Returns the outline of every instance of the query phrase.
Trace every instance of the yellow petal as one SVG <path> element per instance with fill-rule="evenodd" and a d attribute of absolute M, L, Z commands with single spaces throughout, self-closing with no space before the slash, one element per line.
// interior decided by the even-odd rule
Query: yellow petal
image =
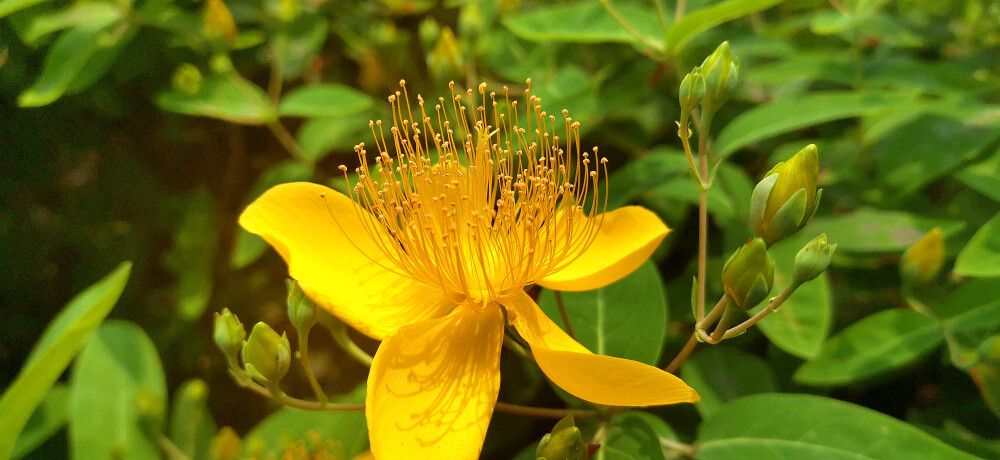
<path fill-rule="evenodd" d="M 380 460 L 409 459 L 474 459 L 478 458 L 496 400 L 500 383 L 499 360 L 503 334 L 503 320 L 498 307 L 479 314 L 466 306 L 460 306 L 451 315 L 401 327 L 384 339 L 375 356 L 368 379 L 366 410 L 372 454 Z"/>
<path fill-rule="evenodd" d="M 501 302 L 510 309 L 513 324 L 521 336 L 528 341 L 533 355 L 540 368 L 556 385 L 577 397 L 596 404 L 638 407 L 700 401 L 697 393 L 677 377 L 658 368 L 632 360 L 594 354 L 570 337 L 542 312 L 535 302 L 523 291 Z"/>
<path fill-rule="evenodd" d="M 304 292 L 321 306 L 353 327 L 373 338 L 380 339 L 399 326 L 447 314 L 455 306 L 440 289 L 418 282 L 389 270 L 393 268 L 363 225 L 354 204 L 349 197 L 321 185 L 309 183 L 291 183 L 273 187 L 251 204 L 239 218 L 240 225 L 248 231 L 261 236 L 279 252 L 289 266 L 290 276 L 299 281 Z"/>
<path fill-rule="evenodd" d="M 652 211 L 636 206 L 627 206 L 603 214 L 603 222 L 598 234 L 591 245 L 575 260 L 563 269 L 544 278 L 536 283 L 548 288 L 564 291 L 580 291 L 596 289 L 612 283 L 624 277 L 640 266 L 653 252 L 670 230 Z M 601 219 L 602 216 L 597 216 L 593 219 Z"/>

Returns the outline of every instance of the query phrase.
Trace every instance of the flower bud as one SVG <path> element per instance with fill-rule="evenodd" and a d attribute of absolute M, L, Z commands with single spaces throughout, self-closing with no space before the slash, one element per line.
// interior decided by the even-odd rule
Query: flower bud
<path fill-rule="evenodd" d="M 705 82 L 700 70 L 696 68 L 686 75 L 681 82 L 679 89 L 679 101 L 682 112 L 690 112 L 700 104 L 705 94 Z"/>
<path fill-rule="evenodd" d="M 182 63 L 175 71 L 171 79 L 173 88 L 182 93 L 189 95 L 195 95 L 200 91 L 203 81 L 203 77 L 199 69 L 194 65 L 187 63 Z"/>
<path fill-rule="evenodd" d="M 708 110 L 714 110 L 723 104 L 734 92 L 738 81 L 738 59 L 733 59 L 728 41 L 724 41 L 713 53 L 706 58 L 700 67 L 705 80 L 705 95 L 702 103 Z"/>
<path fill-rule="evenodd" d="M 317 322 L 318 314 L 318 310 L 316 304 L 306 296 L 297 282 L 289 279 L 286 283 L 288 288 L 287 305 L 287 314 L 292 324 L 301 332 L 308 331 Z"/>
<path fill-rule="evenodd" d="M 837 245 L 829 245 L 825 233 L 818 236 L 804 246 L 797 254 L 794 261 L 793 280 L 796 284 L 801 284 L 809 281 L 819 276 L 829 265 Z"/>
<path fill-rule="evenodd" d="M 236 315 L 231 312 L 228 308 L 224 308 L 221 313 L 214 313 L 214 339 L 217 345 L 225 356 L 229 365 L 233 367 L 238 367 L 238 357 L 242 350 L 246 334 L 244 327 Z"/>
<path fill-rule="evenodd" d="M 265 383 L 278 382 L 283 378 L 289 369 L 291 358 L 291 349 L 289 341 L 285 334 L 279 336 L 270 326 L 263 322 L 258 322 L 254 327 L 242 350 L 242 357 L 247 373 L 256 380 Z"/>
<path fill-rule="evenodd" d="M 575 426 L 575 422 L 572 415 L 567 415 L 556 424 L 550 433 L 543 436 L 536 449 L 536 460 L 588 460 L 588 446 L 583 440 L 579 428 Z"/>
<path fill-rule="evenodd" d="M 901 276 L 906 283 L 924 283 L 933 279 L 941 268 L 944 258 L 945 249 L 943 236 L 939 228 L 934 228 L 923 236 L 903 253 L 900 264 Z"/>
<path fill-rule="evenodd" d="M 222 0 L 207 0 L 205 3 L 203 25 L 203 30 L 206 37 L 213 38 L 221 37 L 229 41 L 233 41 L 236 37 L 238 32 L 233 18 L 228 8 Z"/>
<path fill-rule="evenodd" d="M 810 144 L 789 159 L 774 166 L 754 189 L 751 200 L 750 220 L 755 236 L 762 238 L 769 245 L 796 232 L 806 225 L 814 213 L 821 195 L 821 190 L 817 189 L 818 165 L 818 152 L 815 145 Z"/>
<path fill-rule="evenodd" d="M 463 57 L 457 40 L 454 34 L 450 28 L 446 26 L 441 29 L 434 47 L 428 54 L 427 59 L 428 69 L 438 78 L 443 79 L 449 76 L 457 75 L 461 72 L 463 64 Z"/>
<path fill-rule="evenodd" d="M 242 453 L 242 446 L 240 438 L 231 427 L 223 426 L 217 433 L 211 441 L 210 451 L 212 460 L 237 460 Z"/>
<path fill-rule="evenodd" d="M 767 251 L 767 247 L 762 239 L 754 238 L 734 253 L 724 265 L 722 273 L 722 281 L 725 293 L 736 306 L 744 310 L 748 310 L 754 307 L 767 296 L 771 289 L 774 279 L 774 264 Z"/>

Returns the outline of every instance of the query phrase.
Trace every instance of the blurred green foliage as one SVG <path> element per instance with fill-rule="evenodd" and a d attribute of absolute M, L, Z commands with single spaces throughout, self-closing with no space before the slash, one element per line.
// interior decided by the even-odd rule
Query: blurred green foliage
<path fill-rule="evenodd" d="M 711 223 L 708 292 L 718 297 L 722 264 L 752 233 L 747 223 L 752 187 L 772 166 L 810 143 L 818 146 L 823 197 L 815 217 L 798 235 L 774 245 L 775 291 L 790 283 L 795 252 L 820 232 L 839 245 L 828 272 L 804 286 L 755 328 L 735 340 L 696 351 L 680 373 L 703 397 L 702 405 L 622 412 L 610 429 L 580 420 L 584 440 L 606 428 L 598 458 L 662 458 L 697 440 L 699 458 L 865 454 L 869 458 L 961 458 L 960 449 L 980 457 L 1000 457 L 1000 87 L 1000 5 L 990 0 L 648 0 L 391 0 L 367 1 L 285 0 L 0 0 L 0 296 L 4 320 L 0 325 L 0 427 L 0 457 L 149 458 L 216 458 L 233 436 L 216 435 L 217 426 L 234 426 L 246 455 L 279 454 L 298 441 L 350 457 L 365 450 L 366 430 L 361 413 L 303 413 L 278 409 L 234 384 L 212 342 L 211 311 L 229 308 L 251 323 L 264 319 L 280 332 L 293 328 L 283 316 L 285 266 L 263 241 L 235 226 L 240 210 L 271 185 L 305 179 L 342 187 L 338 164 L 356 165 L 353 146 L 370 138 L 369 120 L 387 117 L 385 97 L 397 90 L 400 77 L 425 96 L 445 95 L 449 80 L 469 89 L 483 81 L 521 91 L 526 79 L 551 111 L 566 108 L 582 125 L 584 145 L 598 145 L 611 162 L 609 207 L 635 203 L 656 210 L 674 230 L 650 265 L 602 290 L 563 296 L 577 337 L 594 351 L 664 365 L 682 347 L 693 320 L 690 304 L 698 194 L 677 141 L 677 89 L 683 75 L 725 39 L 740 60 L 740 86 L 714 118 L 713 151 L 727 159 L 709 196 Z M 318 331 L 312 335 L 313 369 L 327 391 L 357 403 L 367 371 Z M 484 452 L 486 458 L 530 457 L 551 423 L 501 414 L 493 420 Z M 538 371 L 504 354 L 502 400 L 550 407 L 581 402 L 544 382 Z M 897 267 L 901 253 L 934 227 L 945 237 L 944 274 L 922 286 L 903 286 Z M 308 394 L 309 386 L 296 362 L 286 392 Z M 540 304 L 559 322 L 554 293 L 542 291 Z M 358 335 L 351 335 L 369 353 L 378 345 Z M 74 298 L 125 260 L 132 262 Z M 80 348 L 65 383 L 55 383 Z"/>

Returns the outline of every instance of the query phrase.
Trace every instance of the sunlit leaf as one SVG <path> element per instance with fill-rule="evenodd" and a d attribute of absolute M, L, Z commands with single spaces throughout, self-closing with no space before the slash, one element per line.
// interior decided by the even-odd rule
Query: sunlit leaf
<path fill-rule="evenodd" d="M 113 320 L 101 325 L 85 346 L 74 366 L 70 386 L 70 414 L 69 418 L 70 450 L 74 459 L 85 459 L 115 457 L 122 458 L 155 458 L 160 452 L 157 438 L 163 430 L 167 399 L 165 375 L 155 346 L 141 328 L 127 321 Z"/>
<path fill-rule="evenodd" d="M 504 25 L 517 36 L 528 40 L 541 42 L 558 41 L 577 43 L 599 43 L 603 42 L 638 43 L 637 39 L 627 31 L 596 1 L 581 1 L 573 4 L 541 6 L 504 19 Z M 652 7 L 642 8 L 620 3 L 613 5 L 615 9 L 643 35 L 657 43 L 661 42 L 663 30 Z"/>
<path fill-rule="evenodd" d="M 129 275 L 131 263 L 125 262 L 103 279 L 86 289 L 71 300 L 63 310 L 49 325 L 27 359 L 25 364 L 18 376 L 7 388 L 0 399 L 0 452 L 0 458 L 7 458 L 13 450 L 15 442 L 32 413 L 56 380 L 63 372 L 94 330 L 111 310 L 121 294 Z"/>
<path fill-rule="evenodd" d="M 665 336 L 667 320 L 667 308 L 666 297 L 659 274 L 654 265 L 647 261 L 637 270 L 619 281 L 600 289 L 582 292 L 566 292 L 561 294 L 576 340 L 595 353 L 630 359 L 653 365 L 657 364 Z M 539 304 L 543 311 L 557 324 L 566 329 L 553 291 L 546 290 L 540 295 Z"/>
<path fill-rule="evenodd" d="M 888 109 L 904 101 L 908 97 L 880 91 L 870 92 L 823 92 L 813 93 L 806 96 L 783 99 L 760 105 L 744 112 L 728 123 L 718 136 L 714 146 L 715 152 L 724 157 L 754 143 L 803 128 L 835 120 L 856 117 L 873 111 Z"/>
<path fill-rule="evenodd" d="M 679 54 L 687 43 L 697 35 L 718 25 L 771 7 L 780 3 L 785 0 L 729 0 L 687 14 L 683 18 L 668 29 L 665 39 L 667 52 L 674 54 Z"/>
<path fill-rule="evenodd" d="M 998 213 L 977 231 L 958 255 L 953 271 L 956 275 L 979 277 L 995 277 L 1000 276 L 1000 213 Z"/>
<path fill-rule="evenodd" d="M 936 227 L 940 228 L 943 234 L 947 238 L 962 230 L 965 224 L 961 222 L 920 216 L 897 210 L 882 210 L 863 208 L 848 214 L 837 216 L 826 216 L 814 218 L 804 231 L 816 233 L 825 232 L 830 242 L 838 244 L 838 252 L 879 253 L 900 253 L 914 243 L 925 233 Z"/>
<path fill-rule="evenodd" d="M 23 457 L 41 444 L 54 434 L 65 426 L 68 419 L 68 389 L 66 385 L 57 383 L 53 385 L 29 418 L 14 447 L 11 458 L 16 459 Z"/>
<path fill-rule="evenodd" d="M 698 459 L 766 458 L 789 459 L 812 458 L 835 459 L 880 459 L 891 460 L 903 458 L 938 459 L 971 459 L 976 458 L 958 450 L 907 424 L 889 416 L 857 405 L 817 396 L 792 394 L 764 394 L 745 397 L 727 404 L 702 423 L 698 430 Z"/>
<path fill-rule="evenodd" d="M 372 105 L 372 99 L 367 95 L 348 86 L 337 84 L 321 84 L 301 87 L 290 92 L 283 97 L 278 107 L 279 114 L 283 116 L 318 117 L 341 117 L 360 113 L 370 109 Z"/>
<path fill-rule="evenodd" d="M 156 99 L 157 104 L 164 110 L 188 115 L 210 117 L 245 124 L 263 124 L 276 120 L 277 114 L 262 89 L 236 75 L 215 75 L 204 80 L 198 93 L 192 95 L 186 94 L 174 89 L 159 94 Z"/>
<path fill-rule="evenodd" d="M 944 337 L 933 320 L 911 310 L 891 309 L 865 317 L 842 331 L 827 341 L 818 356 L 808 361 L 797 370 L 794 377 L 797 382 L 818 386 L 837 386 L 855 382 L 881 375 L 885 375 L 894 370 L 912 363 L 940 345 Z"/>
<path fill-rule="evenodd" d="M 729 347 L 720 345 L 706 348 L 698 351 L 681 365 L 680 377 L 701 395 L 701 401 L 694 405 L 703 417 L 708 417 L 726 403 L 740 397 L 753 394 L 777 392 L 778 388 L 773 370 L 764 360 L 757 356 Z"/>

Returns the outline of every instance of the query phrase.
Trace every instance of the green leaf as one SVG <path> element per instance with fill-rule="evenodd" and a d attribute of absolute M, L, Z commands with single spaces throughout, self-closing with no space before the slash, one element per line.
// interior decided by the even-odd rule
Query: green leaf
<path fill-rule="evenodd" d="M 182 383 L 173 396 L 173 405 L 170 418 L 170 429 L 169 436 L 174 445 L 190 459 L 195 460 L 211 458 L 209 450 L 213 438 L 217 431 L 217 426 L 206 403 L 208 395 L 208 386 L 203 380 L 193 379 Z"/>
<path fill-rule="evenodd" d="M 963 276 L 980 277 L 995 277 L 1000 276 L 1000 212 L 993 217 L 974 234 L 967 245 L 959 253 L 953 270 L 955 274 Z"/>
<path fill-rule="evenodd" d="M 159 458 L 160 452 L 157 436 L 162 432 L 167 394 L 165 376 L 155 346 L 140 327 L 127 321 L 113 320 L 101 325 L 82 351 L 74 366 L 70 384 L 70 416 L 69 420 L 70 450 L 74 459 L 120 458 Z"/>
<path fill-rule="evenodd" d="M 281 64 L 282 78 L 287 81 L 297 78 L 312 64 L 329 35 L 329 22 L 322 14 L 300 14 L 290 22 L 280 22 L 270 43 L 273 53 Z"/>
<path fill-rule="evenodd" d="M 33 18 L 28 28 L 24 33 L 22 38 L 29 43 L 38 44 L 40 39 L 52 33 L 87 22 L 112 22 L 121 18 L 123 13 L 117 5 L 101 2 L 86 2 L 77 4 L 45 14 L 39 14 Z"/>
<path fill-rule="evenodd" d="M 638 43 L 637 38 L 627 31 L 596 1 L 582 1 L 564 5 L 549 5 L 536 8 L 503 19 L 503 24 L 514 34 L 523 39 L 539 42 L 599 43 L 606 42 L 629 43 Z M 662 29 L 652 7 L 642 8 L 620 3 L 613 5 L 615 9 L 642 34 L 654 42 L 660 43 L 662 36 Z"/>
<path fill-rule="evenodd" d="M 943 336 L 937 324 L 931 319 L 911 310 L 890 309 L 866 317 L 848 327 L 826 342 L 818 356 L 802 365 L 794 374 L 795 381 L 814 386 L 837 386 L 857 382 L 886 373 L 912 363 L 940 345 L 943 340 Z"/>
<path fill-rule="evenodd" d="M 56 383 L 48 392 L 28 420 L 14 447 L 11 458 L 17 459 L 25 456 L 65 426 L 68 418 L 68 398 L 69 392 L 66 385 Z"/>
<path fill-rule="evenodd" d="M 985 332 L 989 333 L 1000 326 L 1000 284 L 992 279 L 974 279 L 962 283 L 944 299 L 936 305 L 936 309 L 945 326 L 950 327 L 958 334 L 969 335 Z M 983 338 L 978 336 L 977 341 Z"/>
<path fill-rule="evenodd" d="M 284 183 L 309 180 L 312 176 L 313 172 L 309 166 L 298 162 L 289 160 L 276 164 L 260 176 L 248 195 L 250 200 L 255 199 L 272 187 Z M 230 268 L 235 269 L 242 268 L 257 260 L 260 256 L 264 254 L 269 246 L 261 237 L 250 233 L 240 227 L 236 231 L 230 262 Z"/>
<path fill-rule="evenodd" d="M 354 145 L 364 141 L 370 141 L 372 134 L 369 122 L 372 118 L 368 112 L 333 118 L 318 118 L 307 120 L 297 132 L 297 137 L 304 157 L 313 161 L 317 161 L 325 157 L 334 150 L 351 152 Z"/>
<path fill-rule="evenodd" d="M 868 208 L 862 208 L 851 213 L 839 216 L 814 217 L 806 229 L 814 234 L 825 232 L 830 242 L 838 244 L 838 252 L 879 253 L 900 253 L 917 241 L 921 236 L 935 227 L 939 227 L 946 238 L 956 234 L 964 228 L 964 222 L 924 217 L 893 210 L 880 210 Z"/>
<path fill-rule="evenodd" d="M 970 375 L 980 390 L 982 397 L 993 414 L 1000 418 L 1000 336 L 994 336 L 984 341 L 980 346 L 981 357 L 979 362 L 969 370 Z"/>
<path fill-rule="evenodd" d="M 276 411 L 258 424 L 245 437 L 245 450 L 244 455 L 265 458 L 268 452 L 281 453 L 287 444 L 306 438 L 307 433 L 313 432 L 321 438 L 341 442 L 346 452 L 346 458 L 352 458 L 368 448 L 368 435 L 364 411 L 306 411 L 285 407 Z M 330 402 L 349 403 L 361 403 L 365 401 L 366 389 L 362 384 L 350 393 L 338 398 L 333 398 Z"/>
<path fill-rule="evenodd" d="M 576 340 L 595 353 L 629 359 L 656 366 L 661 353 L 667 322 L 667 302 L 660 276 L 654 265 L 647 261 L 637 270 L 623 279 L 605 287 L 591 291 L 561 293 Z M 540 295 L 539 304 L 543 311 L 558 325 L 566 329 L 553 291 L 547 289 Z"/>
<path fill-rule="evenodd" d="M 101 51 L 115 45 L 116 41 L 104 38 L 107 29 L 119 20 L 119 16 L 109 15 L 99 15 L 79 24 L 60 34 L 46 55 L 42 73 L 32 86 L 19 95 L 18 104 L 23 107 L 37 107 L 52 103 L 69 90 L 74 81 L 93 57 Z"/>
<path fill-rule="evenodd" d="M 772 7 L 785 0 L 729 0 L 690 13 L 669 28 L 665 37 L 666 49 L 669 54 L 679 55 L 686 44 L 697 35 L 721 24 Z"/>
<path fill-rule="evenodd" d="M 766 361 L 759 357 L 734 348 L 720 345 L 704 349 L 696 353 L 681 366 L 680 377 L 701 395 L 701 401 L 694 406 L 703 417 L 708 417 L 726 403 L 740 397 L 753 394 L 777 392 L 778 387 L 774 373 Z"/>
<path fill-rule="evenodd" d="M 188 115 L 215 118 L 243 124 L 265 124 L 276 120 L 276 112 L 262 89 L 236 75 L 216 75 L 208 78 L 203 82 L 199 92 L 192 96 L 173 89 L 158 95 L 156 99 L 157 106 L 165 110 Z"/>
<path fill-rule="evenodd" d="M 124 262 L 108 275 L 73 298 L 58 316 L 49 324 L 38 343 L 27 358 L 26 363 L 17 377 L 0 398 L 0 454 L 0 459 L 9 458 L 18 436 L 36 407 L 62 373 L 93 331 L 103 320 L 117 301 L 127 281 L 131 266 L 131 262 Z"/>
<path fill-rule="evenodd" d="M 799 129 L 835 120 L 856 117 L 870 112 L 892 108 L 905 100 L 906 96 L 893 94 L 882 91 L 870 92 L 820 92 L 774 101 L 746 111 L 726 125 L 719 135 L 714 147 L 720 156 L 725 157 L 748 145 Z"/>
<path fill-rule="evenodd" d="M 187 199 L 178 225 L 174 232 L 174 245 L 164 256 L 163 261 L 165 266 L 177 276 L 178 282 L 174 289 L 178 304 L 177 313 L 185 321 L 195 320 L 201 316 L 208 304 L 212 293 L 213 281 L 213 265 L 217 244 L 217 232 L 216 211 L 211 195 L 202 188 Z"/>
<path fill-rule="evenodd" d="M 825 272 L 815 279 L 800 286 L 783 304 L 779 309 L 769 314 L 756 325 L 778 347 L 796 356 L 807 359 L 817 356 L 829 332 L 833 308 L 828 277 Z M 777 295 L 792 281 L 795 254 L 808 242 L 818 234 L 803 230 L 793 237 L 776 244 L 770 251 L 775 264 L 775 276 L 771 296 Z M 766 301 L 750 312 L 755 314 L 767 306 Z"/>
<path fill-rule="evenodd" d="M 278 107 L 279 115 L 284 116 L 315 117 L 340 117 L 357 114 L 369 110 L 372 106 L 372 98 L 366 94 L 344 85 L 338 84 L 320 84 L 297 88 L 283 97 Z"/>
<path fill-rule="evenodd" d="M 677 436 L 668 424 L 654 414 L 635 410 L 630 410 L 614 416 L 613 423 L 603 439 L 598 440 L 601 446 L 590 460 L 653 460 L 666 458 L 659 439 L 677 440 Z"/>
<path fill-rule="evenodd" d="M 973 120 L 933 115 L 924 115 L 897 128 L 874 147 L 875 165 L 882 188 L 890 197 L 897 199 L 919 190 L 932 181 L 964 164 L 1000 137 L 1000 130 L 995 126 L 980 126 Z M 919 137 L 920 142 L 912 142 Z"/>
<path fill-rule="evenodd" d="M 30 7 L 39 4 L 52 0 L 0 0 L 0 19 L 10 14 Z"/>
<path fill-rule="evenodd" d="M 976 164 L 970 166 L 957 173 L 955 177 L 971 188 L 997 202 L 1000 202 L 1000 149 L 985 160 Z"/>
<path fill-rule="evenodd" d="M 741 398 L 724 406 L 703 422 L 698 431 L 698 458 L 704 460 L 743 458 L 800 459 L 807 458 L 838 459 L 882 459 L 891 460 L 908 458 L 957 460 L 974 458 L 897 419 L 857 405 L 812 395 L 782 394 L 764 394 Z"/>

